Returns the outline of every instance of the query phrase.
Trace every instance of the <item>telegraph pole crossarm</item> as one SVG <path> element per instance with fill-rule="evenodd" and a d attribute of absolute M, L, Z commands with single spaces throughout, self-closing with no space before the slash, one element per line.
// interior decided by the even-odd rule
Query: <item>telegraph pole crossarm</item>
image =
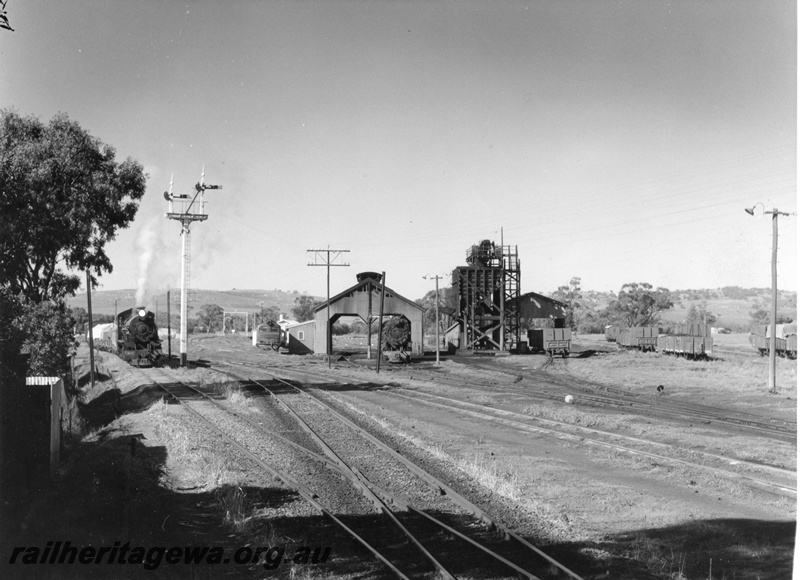
<path fill-rule="evenodd" d="M 341 257 L 342 253 L 349 253 L 349 250 L 331 250 L 329 246 L 325 249 L 311 249 L 306 251 L 309 253 L 314 253 L 314 263 L 309 262 L 307 266 L 325 266 L 327 270 L 327 286 L 326 309 L 326 355 L 329 369 L 331 366 L 332 340 L 332 330 L 330 322 L 330 266 L 348 267 L 350 263 L 333 263 L 333 261 Z"/>

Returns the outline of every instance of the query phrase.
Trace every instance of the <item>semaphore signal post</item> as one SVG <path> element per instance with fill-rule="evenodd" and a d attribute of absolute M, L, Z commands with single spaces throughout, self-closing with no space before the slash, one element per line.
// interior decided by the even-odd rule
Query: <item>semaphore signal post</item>
<path fill-rule="evenodd" d="M 208 216 L 205 212 L 205 206 L 204 194 L 206 190 L 222 189 L 222 185 L 207 185 L 204 181 L 205 172 L 203 167 L 200 181 L 195 186 L 195 194 L 173 194 L 173 183 L 171 178 L 169 191 L 164 192 L 164 196 L 169 204 L 165 217 L 181 222 L 182 252 L 181 292 L 180 335 L 180 366 L 185 367 L 187 363 L 188 322 L 188 308 L 187 293 L 190 279 L 191 249 L 190 227 L 193 222 L 207 220 Z"/>

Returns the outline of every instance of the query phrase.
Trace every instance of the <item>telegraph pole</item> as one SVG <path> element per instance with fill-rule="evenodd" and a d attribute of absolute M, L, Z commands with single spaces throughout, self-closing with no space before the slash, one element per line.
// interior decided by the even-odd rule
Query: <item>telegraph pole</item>
<path fill-rule="evenodd" d="M 330 322 L 330 266 L 348 267 L 350 263 L 332 263 L 336 260 L 340 258 L 343 253 L 349 253 L 349 249 L 345 250 L 331 250 L 328 245 L 327 249 L 317 249 L 307 250 L 308 253 L 314 253 L 314 262 L 307 265 L 310 266 L 325 266 L 327 269 L 327 299 L 326 306 L 327 310 L 326 315 L 326 355 L 328 362 L 328 367 L 331 368 L 332 338 L 332 330 Z"/>
<path fill-rule="evenodd" d="M 381 274 L 381 286 L 380 309 L 379 320 L 378 343 L 377 348 L 378 350 L 376 364 L 376 373 L 379 374 L 382 355 L 382 334 L 384 310 L 385 292 L 385 270 Z"/>
<path fill-rule="evenodd" d="M 185 367 L 187 363 L 188 323 L 188 308 L 187 293 L 190 276 L 191 250 L 190 231 L 191 224 L 196 221 L 205 221 L 208 217 L 204 210 L 204 194 L 206 190 L 222 189 L 221 185 L 205 185 L 204 180 L 204 166 L 200 181 L 195 186 L 194 196 L 190 198 L 189 194 L 172 195 L 172 177 L 169 191 L 164 193 L 164 197 L 169 203 L 169 208 L 165 217 L 181 222 L 182 250 L 181 293 L 180 343 L 180 366 Z M 174 211 L 174 204 L 177 200 L 180 211 Z"/>
<path fill-rule="evenodd" d="M 440 356 L 439 349 L 440 345 L 439 334 L 439 279 L 443 278 L 442 276 L 436 275 L 434 276 L 423 276 L 424 279 L 434 278 L 435 282 L 435 320 L 436 354 L 436 366 L 439 366 L 440 362 Z"/>
<path fill-rule="evenodd" d="M 171 350 L 171 312 L 170 310 L 171 306 L 170 291 L 168 288 L 167 293 L 167 319 L 168 341 L 168 359 L 170 368 L 172 367 Z"/>
<path fill-rule="evenodd" d="M 773 235 L 771 267 L 772 287 L 772 298 L 770 328 L 770 353 L 768 383 L 768 389 L 770 393 L 777 393 L 776 378 L 776 330 L 777 308 L 777 261 L 778 239 L 778 216 L 781 215 L 785 216 L 796 215 L 795 213 L 780 212 L 776 207 L 771 212 L 764 209 L 763 214 L 772 214 L 772 231 Z M 749 215 L 754 215 L 754 209 L 760 202 L 750 208 L 744 209 Z"/>
<path fill-rule="evenodd" d="M 770 344 L 769 381 L 769 393 L 777 393 L 776 378 L 776 331 L 777 309 L 777 261 L 778 239 L 778 215 L 790 216 L 791 214 L 784 212 L 780 212 L 776 207 L 770 212 L 764 212 L 772 214 L 772 224 L 773 238 L 771 267 L 772 283 L 772 302 Z"/>

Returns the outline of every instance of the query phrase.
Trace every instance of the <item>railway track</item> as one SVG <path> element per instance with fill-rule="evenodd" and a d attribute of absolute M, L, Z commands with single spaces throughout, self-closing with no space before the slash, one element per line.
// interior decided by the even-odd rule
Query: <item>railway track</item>
<path fill-rule="evenodd" d="M 384 564 L 389 572 L 400 578 L 427 577 L 432 573 L 442 578 L 455 578 L 459 572 L 452 572 L 458 561 L 476 562 L 489 556 L 493 562 L 492 577 L 559 578 L 581 578 L 513 532 L 502 527 L 465 498 L 393 450 L 306 391 L 276 376 L 267 381 L 223 370 L 246 386 L 263 389 L 294 421 L 277 421 L 280 434 L 241 413 L 233 411 L 217 398 L 201 389 L 181 382 L 162 369 L 142 371 L 172 398 L 182 403 L 261 468 L 294 490 L 316 510 L 333 521 Z M 379 514 L 405 537 L 405 551 L 383 545 L 375 546 L 375 530 L 358 530 L 346 522 L 348 513 Z M 451 547 L 447 547 L 443 558 L 433 553 L 442 551 L 442 535 L 458 539 L 462 549 L 454 560 Z M 276 463 L 283 465 L 287 448 L 291 450 L 293 470 L 275 468 Z M 331 422 L 340 422 L 349 434 L 336 434 Z M 464 547 L 477 551 L 479 558 L 464 558 Z M 340 484 L 348 484 L 351 491 L 342 490 Z M 356 438 L 364 441 L 358 445 L 352 444 Z M 499 541 L 498 536 L 511 541 Z M 380 453 L 385 457 L 377 462 Z"/>
<path fill-rule="evenodd" d="M 638 411 L 645 411 L 650 415 L 682 421 L 690 420 L 720 425 L 737 426 L 750 432 L 774 438 L 783 441 L 795 441 L 797 436 L 797 422 L 781 419 L 767 418 L 757 415 L 694 403 L 686 403 L 653 396 L 653 400 L 644 400 L 640 394 L 617 388 L 602 386 L 570 376 L 569 384 L 560 385 L 556 384 L 556 388 L 568 389 L 569 394 L 580 394 L 581 403 L 615 408 L 629 412 Z M 503 388 L 510 393 L 515 392 L 552 401 L 562 401 L 565 393 L 553 393 L 541 388 L 516 370 L 502 368 L 494 362 L 475 358 L 464 358 L 461 362 L 469 366 L 501 374 L 509 377 L 509 384 Z M 479 381 L 459 379 L 459 383 L 474 386 L 482 386 Z M 518 377 L 522 377 L 521 381 L 512 384 Z M 600 393 L 608 393 L 614 396 L 607 396 Z M 557 376 L 550 379 L 557 380 Z"/>
<path fill-rule="evenodd" d="M 559 438 L 649 458 L 658 462 L 669 463 L 707 472 L 766 492 L 796 498 L 796 471 L 760 464 L 700 451 L 691 451 L 689 455 L 706 462 L 700 463 L 680 458 L 647 451 L 646 447 L 657 447 L 667 451 L 673 445 L 613 433 L 554 420 L 534 418 L 523 414 L 435 395 L 404 389 L 391 389 L 377 391 L 384 394 L 443 409 L 454 410 L 482 420 L 507 425 L 530 432 L 541 433 Z M 751 472 L 767 472 L 779 477 L 780 481 L 763 480 L 763 475 L 757 476 Z M 737 471 L 713 466 L 714 463 L 733 467 Z M 552 428 L 543 427 L 542 424 L 556 427 Z M 589 435 L 599 439 L 587 439 Z"/>
<path fill-rule="evenodd" d="M 569 383 L 557 375 L 549 374 L 547 378 L 548 384 L 544 384 L 525 374 L 525 369 L 504 368 L 494 360 L 481 357 L 464 357 L 459 359 L 459 364 L 508 377 L 509 381 L 502 384 L 503 390 L 510 394 L 519 394 L 531 399 L 553 402 L 562 402 L 566 394 L 580 395 L 581 405 L 599 408 L 610 408 L 625 414 L 657 417 L 683 424 L 691 422 L 725 428 L 737 428 L 743 433 L 749 433 L 771 438 L 777 441 L 795 443 L 797 438 L 797 421 L 765 417 L 760 415 L 694 403 L 671 400 L 667 397 L 633 392 L 629 390 L 601 385 L 575 377 L 569 376 Z M 453 386 L 469 386 L 477 388 L 487 388 L 487 382 L 464 376 L 453 378 L 423 367 L 414 368 L 414 378 Z M 263 364 L 263 358 L 253 357 L 253 364 Z M 569 359 L 555 359 L 557 364 L 567 364 Z M 349 361 L 354 367 L 363 368 Z"/>
<path fill-rule="evenodd" d="M 390 503 L 410 512 L 465 542 L 506 567 L 515 575 L 529 578 L 548 577 L 579 578 L 580 577 L 514 532 L 495 521 L 483 510 L 440 480 L 343 415 L 318 396 L 295 384 L 279 377 L 271 377 L 280 386 L 276 389 L 265 382 L 227 371 L 230 375 L 239 379 L 245 379 L 263 389 L 279 400 L 307 431 L 325 433 L 325 438 L 314 436 L 330 458 L 352 472 L 355 484 L 376 491 Z M 474 532 L 469 534 L 459 530 L 465 516 L 472 519 L 466 527 L 473 530 L 479 521 L 489 532 L 490 536 L 499 536 L 507 541 L 490 548 L 474 538 Z M 330 432 L 332 422 L 347 426 L 351 434 L 343 439 Z M 380 454 L 390 457 L 389 465 L 384 459 L 377 469 L 373 464 Z M 352 446 L 352 434 L 363 440 L 361 445 Z M 427 512 L 435 512 L 435 516 L 415 507 L 414 503 L 426 505 Z M 336 451 L 327 441 L 336 441 Z M 293 395 L 291 406 L 285 399 Z M 543 571 L 531 572 L 529 566 Z M 409 473 L 415 477 L 416 481 L 409 479 Z M 515 559 L 525 564 L 516 564 Z M 282 387 L 290 389 L 289 394 Z"/>
<path fill-rule="evenodd" d="M 704 451 L 675 449 L 674 445 L 646 439 L 628 436 L 551 419 L 544 419 L 489 406 L 485 404 L 480 405 L 457 399 L 394 386 L 390 387 L 376 385 L 375 391 L 387 396 L 405 399 L 415 403 L 459 413 L 485 421 L 492 422 L 584 445 L 601 447 L 633 456 L 643 457 L 659 463 L 676 465 L 717 476 L 750 488 L 774 495 L 796 498 L 796 471 L 766 464 L 753 462 Z M 305 378 L 312 377 L 323 383 L 339 380 L 322 373 L 316 373 L 303 369 L 299 375 Z M 282 373 L 292 375 L 293 371 L 281 368 Z M 658 454 L 653 448 L 659 449 Z"/>

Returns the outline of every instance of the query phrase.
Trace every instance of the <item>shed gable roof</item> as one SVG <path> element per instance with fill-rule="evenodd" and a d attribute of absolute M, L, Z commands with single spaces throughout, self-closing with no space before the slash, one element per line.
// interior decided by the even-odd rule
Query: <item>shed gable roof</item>
<path fill-rule="evenodd" d="M 517 302 L 521 303 L 527 301 L 534 301 L 547 302 L 566 308 L 569 306 L 566 303 L 544 295 L 534 292 L 529 292 L 524 294 L 523 294 L 518 297 L 511 300 L 512 303 Z"/>
<path fill-rule="evenodd" d="M 359 291 L 367 291 L 365 287 L 370 286 L 377 291 L 381 291 L 381 283 L 372 278 L 366 278 L 353 286 L 330 298 L 330 303 L 332 304 Z M 386 296 L 390 296 L 400 300 L 421 311 L 425 311 L 425 308 L 397 293 L 387 286 L 385 286 Z M 324 301 L 314 309 L 315 314 L 327 306 L 328 301 Z"/>

